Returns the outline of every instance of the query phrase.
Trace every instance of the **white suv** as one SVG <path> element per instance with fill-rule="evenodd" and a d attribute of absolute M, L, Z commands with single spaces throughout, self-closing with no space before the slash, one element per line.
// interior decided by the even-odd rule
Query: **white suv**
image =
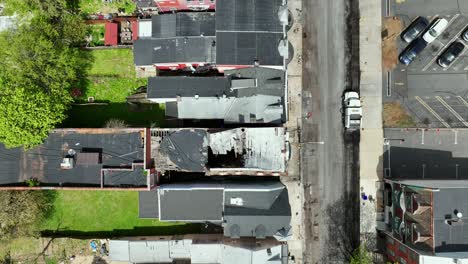
<path fill-rule="evenodd" d="M 435 21 L 424 34 L 422 37 L 427 43 L 431 43 L 432 42 L 446 29 L 448 25 L 448 21 L 446 19 L 442 18 L 437 18 Z"/>

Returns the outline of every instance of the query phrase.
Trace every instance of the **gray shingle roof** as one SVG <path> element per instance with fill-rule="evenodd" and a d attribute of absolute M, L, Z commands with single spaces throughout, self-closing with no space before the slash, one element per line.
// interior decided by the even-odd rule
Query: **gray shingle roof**
<path fill-rule="evenodd" d="M 152 18 L 152 38 L 170 38 L 175 37 L 198 36 L 215 36 L 215 13 L 203 12 L 194 12 L 192 13 L 187 13 L 165 14 L 154 16 Z"/>
<path fill-rule="evenodd" d="M 215 61 L 216 52 L 215 49 L 215 37 L 177 37 L 173 38 L 160 39 L 150 38 L 145 38 L 139 39 L 134 42 L 134 60 L 136 65 L 139 66 L 151 65 L 157 63 L 171 63 L 176 62 L 185 63 L 204 62 L 211 63 Z"/>
<path fill-rule="evenodd" d="M 278 12 L 279 8 L 282 4 L 282 0 L 238 0 L 234 1 L 230 0 L 217 0 L 216 12 L 217 16 L 216 23 L 216 31 L 249 31 L 278 32 L 282 32 L 282 28 L 278 16 Z"/>
<path fill-rule="evenodd" d="M 222 219 L 223 193 L 223 189 L 203 189 L 199 188 L 195 189 L 168 189 L 161 187 L 158 191 L 160 206 L 160 220 L 173 221 L 192 221 L 203 222 L 207 221 L 220 222 Z"/>
<path fill-rule="evenodd" d="M 159 218 L 159 208 L 158 195 L 157 190 L 153 190 L 151 191 L 140 191 L 139 193 L 139 197 L 138 201 L 139 205 L 139 218 Z"/>
<path fill-rule="evenodd" d="M 187 97 L 193 97 L 197 95 L 201 97 L 213 97 L 227 95 L 231 95 L 230 86 L 230 80 L 226 77 L 197 77 L 177 76 L 173 76 L 167 77 L 150 77 L 148 80 L 147 98 L 175 98 L 176 96 Z"/>
<path fill-rule="evenodd" d="M 255 59 L 262 65 L 283 65 L 283 60 L 278 51 L 278 46 L 280 41 L 283 37 L 283 30 L 278 15 L 279 8 L 282 4 L 282 0 L 243 0 L 239 1 L 223 0 L 218 0 L 216 10 L 217 16 L 216 20 L 217 60 L 217 64 L 246 65 L 253 65 Z"/>
<path fill-rule="evenodd" d="M 226 183 L 206 182 L 202 184 L 179 184 L 163 185 L 158 189 L 160 205 L 160 219 L 171 221 L 185 221 L 190 220 L 200 222 L 214 220 L 216 224 L 223 219 L 224 235 L 235 238 L 247 236 L 261 238 L 273 236 L 278 230 L 290 227 L 291 214 L 287 190 L 282 184 L 277 182 L 247 183 Z"/>
<path fill-rule="evenodd" d="M 256 59 L 261 65 L 283 66 L 283 59 L 279 53 L 278 46 L 283 36 L 283 28 L 278 17 L 278 10 L 282 4 L 282 0 L 242 0 L 238 1 L 226 0 L 217 0 L 216 17 L 214 13 L 205 12 L 168 14 L 153 16 L 152 21 L 152 41 L 143 44 L 141 39 L 134 41 L 135 62 L 137 66 L 161 63 L 193 62 L 208 63 L 215 63 L 219 65 L 253 65 Z M 206 41 L 187 40 L 187 38 L 201 37 Z M 162 51 L 156 54 L 142 49 L 154 50 L 155 49 Z M 176 39 L 180 38 L 187 42 L 191 42 L 186 45 Z"/>

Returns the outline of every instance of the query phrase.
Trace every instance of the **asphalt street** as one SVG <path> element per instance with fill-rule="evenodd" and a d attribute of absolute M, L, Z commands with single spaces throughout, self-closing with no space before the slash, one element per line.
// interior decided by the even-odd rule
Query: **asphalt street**
<path fill-rule="evenodd" d="M 353 9 L 353 1 L 303 0 L 303 66 L 302 117 L 311 112 L 311 118 L 303 118 L 301 132 L 301 178 L 304 188 L 304 235 L 306 240 L 303 259 L 305 263 L 339 263 L 346 262 L 352 249 L 359 238 L 359 207 L 356 190 L 359 186 L 358 179 L 359 135 L 344 137 L 341 109 L 343 91 L 357 86 L 352 68 L 356 64 L 350 64 L 352 51 L 350 47 L 351 33 L 347 27 L 348 11 Z"/>

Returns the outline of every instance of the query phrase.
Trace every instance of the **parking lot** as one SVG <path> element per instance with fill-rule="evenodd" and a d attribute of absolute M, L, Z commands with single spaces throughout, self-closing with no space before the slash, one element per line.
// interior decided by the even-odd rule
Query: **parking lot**
<path fill-rule="evenodd" d="M 424 0 L 409 0 L 403 1 L 389 0 L 385 13 L 396 16 L 402 20 L 405 29 L 417 16 L 425 16 L 430 22 L 437 18 L 445 18 L 449 23 L 445 31 L 424 49 L 408 67 L 399 63 L 393 71 L 384 73 L 384 102 L 399 100 L 417 123 L 421 126 L 451 128 L 464 128 L 468 126 L 468 42 L 464 41 L 460 36 L 468 26 L 468 1 L 456 1 L 450 0 L 446 1 Z M 438 65 L 437 60 L 443 51 L 454 41 L 458 41 L 466 46 L 463 52 L 447 69 Z M 398 45 L 398 55 L 409 45 L 397 37 Z"/>
<path fill-rule="evenodd" d="M 383 163 L 385 171 L 386 177 L 397 177 L 405 179 L 468 179 L 468 129 L 384 129 L 385 141 Z"/>

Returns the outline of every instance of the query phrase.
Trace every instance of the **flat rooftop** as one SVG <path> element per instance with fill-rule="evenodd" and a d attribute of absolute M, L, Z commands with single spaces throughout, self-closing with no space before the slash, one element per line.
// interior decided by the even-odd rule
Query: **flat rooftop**
<path fill-rule="evenodd" d="M 385 177 L 389 179 L 410 180 L 424 179 L 425 180 L 455 180 L 468 179 L 468 129 L 385 129 L 386 145 L 383 146 L 384 152 L 382 159 L 386 173 Z"/>
<path fill-rule="evenodd" d="M 272 128 L 242 128 L 223 130 L 194 129 L 190 128 L 182 129 L 151 129 L 151 156 L 154 160 L 156 170 L 164 172 L 169 171 L 204 172 L 208 174 L 228 174 L 241 172 L 245 173 L 254 172 L 276 172 L 281 173 L 285 171 L 289 151 L 287 142 L 285 128 L 276 127 Z"/>
<path fill-rule="evenodd" d="M 282 0 L 245 0 L 241 1 L 221 0 L 217 0 L 216 15 L 217 64 L 246 65 L 253 65 L 255 59 L 262 65 L 283 65 L 283 59 L 280 55 L 278 49 L 280 41 L 283 37 L 283 27 L 280 22 L 278 13 L 279 9 L 282 4 Z"/>
<path fill-rule="evenodd" d="M 441 188 L 440 191 L 432 193 L 434 202 L 433 208 L 434 226 L 433 224 L 434 232 L 434 243 L 436 255 L 439 253 L 456 252 L 465 252 L 465 257 L 467 257 L 468 247 L 468 225 L 466 228 L 464 223 L 468 222 L 468 203 L 467 188 Z M 464 215 L 461 220 L 450 224 L 446 223 L 446 220 L 452 218 L 456 218 L 455 212 L 460 212 Z"/>
<path fill-rule="evenodd" d="M 30 150 L 25 150 L 21 148 L 7 149 L 0 144 L 0 185 L 7 186 L 24 186 L 26 181 L 34 178 L 40 182 L 40 186 L 73 187 L 147 187 L 147 177 L 144 169 L 144 129 L 58 129 L 52 131 L 44 143 Z M 64 157 L 72 161 L 72 166 L 64 166 Z"/>
<path fill-rule="evenodd" d="M 284 59 L 280 54 L 278 48 L 284 36 L 283 26 L 279 18 L 279 10 L 283 3 L 283 0 L 246 0 L 240 1 L 216 0 L 216 13 L 204 12 L 165 14 L 161 14 L 152 18 L 152 26 L 148 27 L 149 20 L 141 20 L 139 36 L 145 36 L 134 42 L 134 49 L 135 65 L 140 66 L 169 63 L 214 63 L 218 65 L 253 65 L 257 63 L 268 66 L 284 66 Z"/>

